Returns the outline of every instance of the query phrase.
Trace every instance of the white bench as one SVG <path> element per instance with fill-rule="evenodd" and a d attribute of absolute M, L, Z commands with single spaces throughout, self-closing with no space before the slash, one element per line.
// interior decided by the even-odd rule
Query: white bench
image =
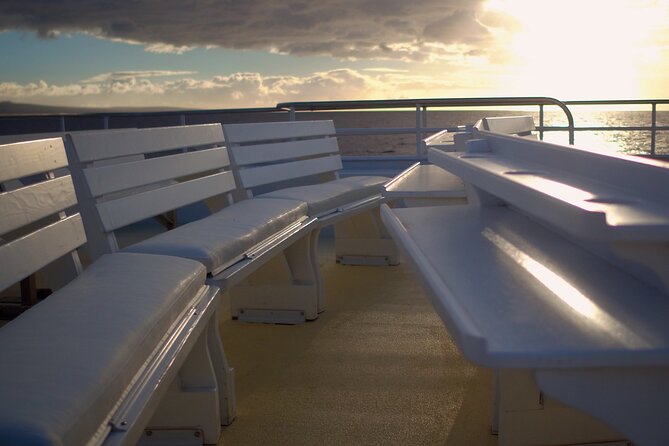
<path fill-rule="evenodd" d="M 391 200 L 395 200 L 405 207 L 430 206 L 439 205 L 462 204 L 466 203 L 465 187 L 461 179 L 439 167 L 431 164 L 415 163 L 386 184 L 385 197 Z"/>
<path fill-rule="evenodd" d="M 61 132 L 50 132 L 26 134 L 4 135 L 0 136 L 0 144 L 5 144 L 18 142 L 52 138 L 63 138 L 68 134 L 99 132 L 110 132 L 115 130 L 97 130 Z M 175 212 L 168 212 L 154 217 L 169 230 L 176 226 L 176 216 Z M 138 161 L 144 159 L 144 155 L 130 155 L 122 159 L 123 162 Z M 102 160 L 94 164 L 100 166 L 121 161 L 117 159 L 115 160 Z"/>
<path fill-rule="evenodd" d="M 460 179 L 451 173 L 431 164 L 416 163 L 398 175 L 386 185 L 386 191 L 384 195 L 389 199 L 400 200 L 400 204 L 406 207 L 458 204 L 466 204 L 467 196 L 465 187 Z M 459 126 L 459 131 L 455 133 L 445 130 L 432 135 L 424 140 L 426 147 L 447 151 L 461 151 L 465 150 L 466 141 L 473 138 L 476 131 L 481 130 L 533 138 L 537 138 L 533 133 L 535 128 L 532 116 L 508 116 L 504 117 L 483 118 L 473 126 Z"/>
<path fill-rule="evenodd" d="M 232 317 L 250 321 L 294 323 L 317 318 L 322 306 L 320 279 L 315 252 L 312 248 L 312 229 L 315 219 L 307 216 L 307 205 L 301 201 L 277 199 L 256 199 L 233 203 L 229 195 L 237 187 L 231 170 L 220 124 L 201 125 L 70 134 L 67 138 L 68 155 L 86 229 L 94 258 L 104 253 L 119 251 L 171 255 L 197 260 L 207 267 L 208 282 L 230 292 Z M 117 232 L 144 219 L 203 200 L 213 200 L 220 210 L 208 216 L 126 246 L 118 246 Z M 141 155 L 147 159 L 127 162 L 128 156 Z M 104 160 L 115 161 L 108 165 L 95 165 Z"/>
<path fill-rule="evenodd" d="M 74 280 L 0 329 L 0 442 L 4 444 L 134 444 L 144 435 L 147 425 L 158 438 L 167 434 L 198 436 L 201 442 L 217 443 L 222 424 L 229 424 L 234 417 L 234 395 L 232 371 L 227 364 L 218 335 L 216 312 L 220 295 L 218 288 L 205 285 L 205 269 L 197 262 L 173 257 L 126 253 L 117 253 L 103 256 Z M 70 175 L 54 176 L 53 171 L 67 167 L 67 161 L 62 140 L 58 138 L 4 145 L 0 145 L 0 182 L 42 174 L 44 180 L 0 194 L 0 234 L 5 242 L 0 245 L 0 290 L 8 288 L 60 257 L 71 254 L 79 272 L 81 267 L 75 250 L 86 242 L 81 216 L 73 210 L 77 203 Z"/>
<path fill-rule="evenodd" d="M 316 217 L 318 228 L 334 224 L 336 257 L 339 263 L 373 265 L 398 263 L 397 251 L 380 220 L 378 209 L 383 199 L 383 186 L 390 178 L 373 176 L 338 177 L 342 164 L 333 121 L 302 121 L 265 123 L 225 124 L 223 128 L 241 191 L 239 195 L 244 198 L 248 197 L 277 198 L 299 200 L 307 203 L 309 216 Z"/>
<path fill-rule="evenodd" d="M 559 444 L 589 442 L 628 438 L 638 445 L 669 444 L 665 423 L 669 410 L 666 401 L 669 394 L 669 269 L 669 170 L 666 164 L 629 157 L 608 155 L 478 130 L 477 138 L 467 142 L 466 153 L 429 150 L 428 160 L 460 177 L 471 186 L 470 206 L 382 210 L 383 221 L 416 268 L 434 306 L 466 358 L 498 370 L 498 419 L 501 444 Z"/>

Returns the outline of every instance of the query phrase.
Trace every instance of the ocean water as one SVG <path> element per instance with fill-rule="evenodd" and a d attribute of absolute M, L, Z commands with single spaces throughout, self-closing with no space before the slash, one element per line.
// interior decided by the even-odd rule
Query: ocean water
<path fill-rule="evenodd" d="M 416 119 L 414 111 L 346 111 L 342 112 L 298 112 L 298 120 L 332 119 L 338 129 L 349 128 L 416 128 Z M 651 145 L 651 131 L 576 131 L 575 145 L 598 150 L 631 154 L 649 154 Z M 390 135 L 351 136 L 340 137 L 339 142 L 343 155 L 415 155 L 417 143 L 415 134 L 394 134 Z M 632 111 L 582 110 L 577 107 L 571 107 L 576 127 L 598 127 L 603 126 L 626 127 L 649 127 L 651 123 L 651 111 Z M 538 112 L 499 110 L 440 110 L 428 111 L 427 126 L 438 129 L 473 123 L 484 117 L 515 115 L 532 115 L 537 126 L 539 122 Z M 60 131 L 61 119 L 57 116 L 17 116 L 0 116 L 0 135 L 6 135 Z M 259 113 L 232 113 L 224 112 L 186 115 L 186 124 L 198 124 L 215 122 L 228 123 L 274 121 L 286 121 L 287 112 Z M 139 115 L 112 115 L 108 120 L 109 128 L 147 127 L 181 125 L 179 115 L 172 116 L 143 114 Z M 65 118 L 67 131 L 82 131 L 102 128 L 103 122 L 101 115 L 72 115 Z M 561 110 L 547 108 L 544 115 L 544 124 L 548 126 L 567 126 L 566 118 Z M 656 133 L 656 154 L 669 155 L 669 129 Z M 568 144 L 568 135 L 566 131 L 544 133 L 544 140 L 564 144 Z M 657 126 L 669 126 L 669 111 L 662 110 L 657 113 Z M 421 137 L 428 137 L 428 132 Z"/>
<path fill-rule="evenodd" d="M 630 154 L 649 154 L 651 146 L 651 131 L 629 131 L 576 131 L 574 145 L 609 152 L 618 152 Z M 337 128 L 374 128 L 415 127 L 416 123 L 415 113 L 406 111 L 372 112 L 317 112 L 300 114 L 299 119 L 333 119 Z M 414 134 L 404 135 L 382 135 L 339 137 L 341 152 L 347 155 L 410 155 L 416 153 L 416 138 Z M 651 127 L 651 111 L 580 111 L 572 110 L 576 127 Z M 532 115 L 537 126 L 539 122 L 539 112 L 515 111 L 467 110 L 469 111 L 428 111 L 427 123 L 428 127 L 443 128 L 474 123 L 483 117 L 517 115 Z M 545 111 L 544 116 L 544 126 L 567 126 L 567 119 L 561 111 Z M 669 155 L 669 131 L 657 131 L 656 136 L 656 154 Z M 546 131 L 543 140 L 564 144 L 568 144 L 568 135 L 566 131 Z M 669 126 L 669 111 L 658 111 L 656 126 Z"/>

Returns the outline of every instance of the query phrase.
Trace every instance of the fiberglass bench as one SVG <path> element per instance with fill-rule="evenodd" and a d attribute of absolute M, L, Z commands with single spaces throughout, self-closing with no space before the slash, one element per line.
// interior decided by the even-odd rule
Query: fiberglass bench
<path fill-rule="evenodd" d="M 223 128 L 242 197 L 276 198 L 304 201 L 308 206 L 308 216 L 316 218 L 317 229 L 314 237 L 316 241 L 318 229 L 334 224 L 336 257 L 338 262 L 344 264 L 381 265 L 398 263 L 397 249 L 380 221 L 379 206 L 383 201 L 384 185 L 390 178 L 375 176 L 363 176 L 339 177 L 339 171 L 343 168 L 333 121 L 326 120 L 233 124 L 224 124 Z"/>
<path fill-rule="evenodd" d="M 82 272 L 76 249 L 86 242 L 81 216 L 74 209 L 77 203 L 70 175 L 55 176 L 52 172 L 68 166 L 62 139 L 58 138 L 4 145 L 0 145 L 0 182 L 41 175 L 44 180 L 0 194 L 0 291 L 10 287 L 58 258 L 69 254 L 80 275 L 75 279 L 0 328 L 0 443 L 16 445 L 135 444 L 144 436 L 167 440 L 169 435 L 197 437 L 206 444 L 218 443 L 222 423 L 228 425 L 234 417 L 234 395 L 232 371 L 227 364 L 218 333 L 216 315 L 220 294 L 218 288 L 205 285 L 205 268 L 197 262 L 174 257 L 129 253 L 105 254 Z"/>
<path fill-rule="evenodd" d="M 298 200 L 256 198 L 233 203 L 231 195 L 237 188 L 233 172 L 229 169 L 229 158 L 220 124 L 200 125 L 69 134 L 66 145 L 72 173 L 93 258 L 115 251 L 168 255 L 194 259 L 206 266 L 209 282 L 229 293 L 232 317 L 249 321 L 295 323 L 317 318 L 322 305 L 320 281 L 316 254 L 312 247 L 314 218 L 307 216 L 307 204 Z M 134 224 L 165 212 L 203 201 L 207 200 L 218 210 L 204 217 L 179 226 L 174 229 L 131 242 L 130 246 L 119 246 L 118 235 Z M 128 162 L 128 156 L 142 155 L 142 159 Z M 109 161 L 109 165 L 98 165 L 103 160 Z"/>
<path fill-rule="evenodd" d="M 669 444 L 665 423 L 669 413 L 669 280 L 669 167 L 659 162 L 617 155 L 610 155 L 478 130 L 463 153 L 430 149 L 428 160 L 462 178 L 468 185 L 470 205 L 405 209 L 381 208 L 384 222 L 415 268 L 434 307 L 465 357 L 478 364 L 498 370 L 494 428 L 499 430 L 501 444 L 560 444 L 629 439 L 639 445 Z"/>
<path fill-rule="evenodd" d="M 432 164 L 415 163 L 386 184 L 385 197 L 392 200 L 397 200 L 399 205 L 407 207 L 460 204 L 466 204 L 465 186 L 459 177 L 439 167 Z M 480 129 L 498 133 L 516 135 L 536 139 L 534 122 L 532 116 L 507 116 L 509 117 L 484 118 L 474 125 L 460 126 L 456 132 L 447 129 L 430 136 L 424 140 L 426 147 L 447 151 L 464 151 L 466 147 L 466 141 L 472 138 L 473 132 Z"/>

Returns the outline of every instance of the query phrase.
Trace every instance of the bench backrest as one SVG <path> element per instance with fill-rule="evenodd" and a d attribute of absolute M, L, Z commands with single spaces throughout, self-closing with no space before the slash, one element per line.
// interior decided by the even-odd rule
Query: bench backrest
<path fill-rule="evenodd" d="M 323 121 L 301 121 L 239 124 L 225 124 L 223 128 L 239 184 L 251 197 L 253 188 L 316 175 L 326 180 L 335 179 L 338 171 L 343 168 L 335 132 L 334 123 L 330 120 Z"/>
<path fill-rule="evenodd" d="M 86 227 L 91 254 L 94 259 L 105 253 L 116 251 L 118 247 L 114 231 L 134 223 L 234 190 L 236 186 L 232 172 L 228 169 L 229 161 L 220 124 L 120 130 L 101 132 L 67 134 L 66 142 L 71 169 Z"/>
<path fill-rule="evenodd" d="M 68 165 L 62 138 L 56 138 L 0 145 L 0 183 L 14 182 L 20 186 L 0 193 L 0 291 L 28 277 L 57 259 L 69 253 L 73 256 L 76 268 L 80 272 L 81 267 L 75 250 L 86 242 L 81 216 L 72 210 L 77 202 L 72 180 L 69 174 L 57 176 L 53 172 Z"/>
<path fill-rule="evenodd" d="M 490 131 L 488 132 L 522 136 L 530 136 L 535 129 L 533 118 L 530 116 L 507 116 L 503 117 L 485 117 L 474 126 L 479 130 Z"/>

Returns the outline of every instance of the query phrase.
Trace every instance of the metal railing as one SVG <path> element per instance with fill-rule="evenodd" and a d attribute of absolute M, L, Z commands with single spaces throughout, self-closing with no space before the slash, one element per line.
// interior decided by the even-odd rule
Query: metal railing
<path fill-rule="evenodd" d="M 379 135 L 405 133 L 416 133 L 416 154 L 421 155 L 424 151 L 423 140 L 426 134 L 443 130 L 443 127 L 433 128 L 428 125 L 428 108 L 497 107 L 537 106 L 539 110 L 539 124 L 537 128 L 542 139 L 544 131 L 568 131 L 569 144 L 574 144 L 574 121 L 572 113 L 565 103 L 556 99 L 548 97 L 501 97 L 497 98 L 445 98 L 423 99 L 381 100 L 334 101 L 297 102 L 279 103 L 276 107 L 288 111 L 290 120 L 296 120 L 296 112 L 371 110 L 382 110 L 415 109 L 415 127 L 399 128 L 393 128 L 337 129 L 337 134 L 342 136 L 359 135 Z M 567 127 L 550 127 L 544 126 L 544 106 L 557 106 L 563 111 L 568 123 Z M 457 132 L 457 127 L 452 130 Z"/>
<path fill-rule="evenodd" d="M 669 99 L 560 101 L 549 97 L 495 97 L 489 98 L 446 98 L 424 99 L 337 101 L 325 101 L 281 103 L 274 107 L 234 109 L 192 110 L 145 112 L 45 114 L 33 115 L 10 115 L 0 116 L 0 135 L 23 133 L 57 132 L 130 127 L 147 127 L 165 125 L 179 125 L 212 122 L 237 122 L 267 120 L 295 120 L 300 112 L 354 111 L 373 110 L 411 110 L 415 112 L 414 126 L 374 128 L 337 128 L 337 136 L 386 135 L 409 134 L 415 135 L 417 157 L 424 154 L 423 140 L 427 135 L 443 130 L 443 126 L 435 127 L 428 122 L 428 110 L 455 109 L 469 109 L 487 107 L 538 107 L 537 131 L 542 140 L 545 132 L 567 132 L 569 143 L 573 145 L 575 132 L 596 131 L 650 131 L 650 156 L 656 156 L 657 131 L 669 131 L 669 126 L 657 125 L 657 106 L 669 104 Z M 635 107 L 648 105 L 652 108 L 650 126 L 586 126 L 576 127 L 570 106 L 614 106 Z M 545 107 L 557 107 L 565 114 L 567 126 L 548 126 L 545 122 Z"/>
<path fill-rule="evenodd" d="M 578 131 L 650 131 L 650 156 L 654 157 L 656 154 L 657 131 L 669 131 L 669 126 L 661 126 L 657 124 L 657 105 L 669 105 L 669 99 L 644 99 L 642 100 L 580 100 L 564 101 L 565 105 L 586 106 L 618 106 L 633 107 L 641 105 L 651 105 L 651 122 L 650 126 L 583 126 L 574 129 Z"/>

